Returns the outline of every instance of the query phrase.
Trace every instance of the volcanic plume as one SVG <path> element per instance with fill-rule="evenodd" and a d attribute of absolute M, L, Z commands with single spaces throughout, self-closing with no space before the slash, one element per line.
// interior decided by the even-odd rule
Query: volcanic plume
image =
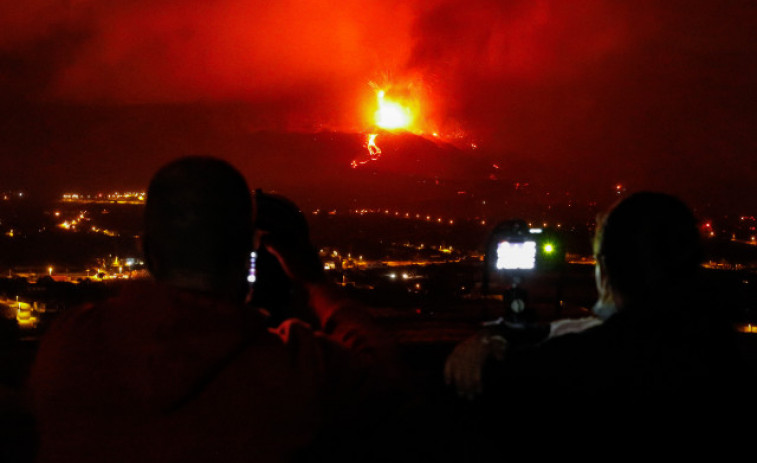
<path fill-rule="evenodd" d="M 591 184 L 599 191 L 620 182 L 632 189 L 648 188 L 724 199 L 732 203 L 754 200 L 753 183 L 757 168 L 751 158 L 757 145 L 757 113 L 754 109 L 757 47 L 753 38 L 757 9 L 752 2 L 726 0 L 721 2 L 582 0 L 375 1 L 371 0 L 271 2 L 253 0 L 181 1 L 30 0 L 0 3 L 0 183 L 38 188 L 143 182 L 156 162 L 192 152 L 206 152 L 265 169 L 266 146 L 246 143 L 258 133 L 312 134 L 323 133 L 359 134 L 359 141 L 343 162 L 349 175 L 362 175 L 364 168 L 379 166 L 390 156 L 388 129 L 453 143 L 475 163 L 496 163 L 509 173 L 525 165 L 541 166 L 541 181 L 581 186 Z M 406 128 L 389 116 L 375 122 L 379 93 L 381 89 L 387 113 L 411 116 Z M 379 155 L 381 160 L 350 170 L 350 163 Z M 305 164 L 311 162 L 312 150 L 295 154 Z M 314 180 L 307 175 L 291 182 Z M 412 170 L 412 155 L 405 167 Z"/>

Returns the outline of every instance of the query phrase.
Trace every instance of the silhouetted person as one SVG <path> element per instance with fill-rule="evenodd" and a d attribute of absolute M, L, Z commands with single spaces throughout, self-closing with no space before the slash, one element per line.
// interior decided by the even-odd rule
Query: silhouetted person
<path fill-rule="evenodd" d="M 263 246 L 280 260 L 281 268 L 308 292 L 310 306 L 323 331 L 316 332 L 307 324 L 292 319 L 269 331 L 261 314 L 245 305 L 249 287 L 247 279 L 253 232 L 253 204 L 245 180 L 233 167 L 212 157 L 187 157 L 161 168 L 150 184 L 145 212 L 144 250 L 153 281 L 134 282 L 124 287 L 120 295 L 103 303 L 82 307 L 61 315 L 44 338 L 30 379 L 41 435 L 40 461 L 163 461 L 276 461 L 311 460 L 333 455 L 344 457 L 355 445 L 361 425 L 351 420 L 381 393 L 385 339 L 377 335 L 371 322 L 356 308 L 334 295 L 324 282 L 320 260 L 308 242 L 287 242 L 274 234 L 263 236 Z"/>
<path fill-rule="evenodd" d="M 277 325 L 286 319 L 294 317 L 313 321 L 306 307 L 307 301 L 301 287 L 289 277 L 281 265 L 278 258 L 263 246 L 258 245 L 255 250 L 254 279 L 250 303 L 254 307 L 259 308 L 269 314 L 269 324 Z M 309 243 L 309 226 L 303 214 L 295 204 L 286 198 L 277 194 L 265 193 L 258 189 L 254 194 L 256 211 L 255 226 L 258 235 L 263 239 L 267 235 L 275 236 L 286 242 L 295 243 Z"/>
<path fill-rule="evenodd" d="M 33 415 L 29 406 L 23 386 L 28 372 L 27 368 L 33 356 L 33 350 L 24 347 L 20 337 L 20 329 L 15 318 L 5 318 L 9 315 L 15 315 L 16 311 L 15 307 L 3 306 L 0 311 L 0 461 L 11 463 L 34 461 L 36 447 Z"/>
<path fill-rule="evenodd" d="M 703 298 L 698 273 L 702 253 L 695 219 L 689 209 L 678 199 L 661 193 L 637 193 L 621 201 L 600 221 L 595 239 L 596 281 L 599 296 L 595 311 L 603 323 L 592 322 L 576 332 L 551 337 L 537 346 L 510 349 L 506 340 L 488 333 L 482 333 L 460 345 L 447 361 L 445 376 L 462 394 L 471 397 L 482 393 L 485 413 L 498 414 L 505 430 L 496 431 L 502 436 L 511 431 L 528 442 L 527 427 L 545 439 L 559 435 L 594 439 L 625 434 L 641 427 L 650 432 L 662 423 L 675 422 L 678 427 L 687 421 L 690 413 L 699 418 L 693 422 L 702 424 L 707 413 L 716 410 L 736 411 L 732 408 L 743 389 L 738 350 L 722 308 Z"/>

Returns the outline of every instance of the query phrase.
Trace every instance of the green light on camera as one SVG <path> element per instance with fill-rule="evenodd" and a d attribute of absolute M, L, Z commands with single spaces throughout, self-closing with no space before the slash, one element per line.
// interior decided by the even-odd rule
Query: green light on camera
<path fill-rule="evenodd" d="M 550 243 L 548 243 L 543 246 L 543 251 L 547 254 L 551 254 L 553 251 L 554 253 L 554 246 Z"/>

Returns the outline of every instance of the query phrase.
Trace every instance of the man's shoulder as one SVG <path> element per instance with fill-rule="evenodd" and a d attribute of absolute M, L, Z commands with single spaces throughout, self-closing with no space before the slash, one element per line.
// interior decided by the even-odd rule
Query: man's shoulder
<path fill-rule="evenodd" d="M 42 358 L 52 355 L 56 357 L 66 356 L 77 350 L 75 346 L 81 346 L 91 336 L 97 333 L 97 325 L 102 324 L 98 319 L 103 310 L 103 302 L 98 303 L 86 303 L 70 308 L 58 316 L 41 338 L 37 356 L 37 363 Z"/>
<path fill-rule="evenodd" d="M 148 285 L 144 283 L 137 284 L 130 284 L 122 288 L 118 292 L 103 300 L 88 302 L 74 306 L 62 312 L 54 321 L 41 339 L 40 348 L 44 352 L 50 344 L 65 342 L 82 342 L 99 331 L 109 318 L 120 314 L 126 306 L 138 306 L 137 300 L 148 304 L 150 299 L 143 296 L 148 290 Z"/>

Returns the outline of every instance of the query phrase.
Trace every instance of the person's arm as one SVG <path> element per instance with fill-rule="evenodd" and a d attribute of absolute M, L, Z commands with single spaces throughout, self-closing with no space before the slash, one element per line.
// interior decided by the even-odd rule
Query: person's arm
<path fill-rule="evenodd" d="M 472 400 L 483 393 L 483 372 L 486 364 L 492 359 L 502 360 L 508 347 L 508 342 L 503 336 L 493 333 L 492 330 L 484 329 L 458 344 L 447 358 L 444 369 L 445 382 L 454 388 L 459 396 Z"/>
<path fill-rule="evenodd" d="M 342 295 L 335 286 L 329 283 L 325 277 L 323 265 L 314 247 L 306 240 L 287 240 L 272 234 L 266 234 L 261 239 L 261 244 L 278 259 L 287 276 L 307 290 L 308 296 L 308 308 L 318 323 L 320 330 L 331 340 L 343 346 L 367 362 L 383 364 L 388 371 L 393 369 L 394 345 L 390 336 L 383 332 L 359 303 Z"/>
<path fill-rule="evenodd" d="M 472 400 L 483 393 L 483 378 L 486 365 L 492 360 L 503 360 L 510 345 L 508 338 L 517 346 L 523 344 L 537 344 L 543 341 L 572 333 L 578 333 L 601 324 L 601 320 L 595 317 L 585 317 L 577 319 L 562 319 L 554 321 L 540 329 L 529 332 L 510 332 L 500 329 L 496 326 L 485 329 L 458 344 L 448 357 L 445 364 L 444 373 L 446 383 L 456 389 L 458 395 Z M 529 349 L 521 349 L 520 356 Z"/>
<path fill-rule="evenodd" d="M 548 338 L 553 338 L 567 334 L 580 332 L 598 325 L 602 323 L 602 320 L 596 317 L 590 316 L 592 317 L 586 317 L 574 319 L 562 319 L 551 322 Z"/>
<path fill-rule="evenodd" d="M 272 239 L 263 241 L 269 251 L 277 257 L 288 276 L 308 292 L 308 309 L 321 328 L 314 331 L 298 320 L 287 320 L 278 328 L 289 332 L 288 345 L 298 346 L 299 356 L 307 358 L 309 364 L 318 364 L 323 376 L 323 392 L 322 401 L 327 411 L 327 425 L 309 451 L 315 461 L 364 461 L 370 457 L 373 461 L 384 461 L 389 458 L 376 458 L 376 450 L 384 448 L 384 440 L 395 441 L 403 436 L 395 435 L 404 418 L 401 414 L 407 389 L 392 337 L 377 325 L 361 304 L 341 294 L 337 287 L 326 280 L 321 262 L 314 248 L 307 243 L 276 242 Z"/>

